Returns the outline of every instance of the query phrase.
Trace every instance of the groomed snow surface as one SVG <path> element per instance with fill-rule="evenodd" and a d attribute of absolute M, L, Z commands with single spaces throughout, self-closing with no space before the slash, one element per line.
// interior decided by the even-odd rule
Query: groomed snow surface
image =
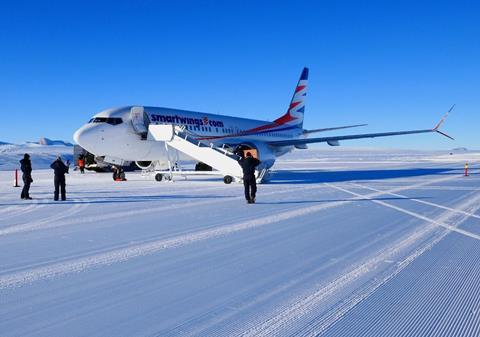
<path fill-rule="evenodd" d="M 34 170 L 30 201 L 19 200 L 20 189 L 12 187 L 13 175 L 11 171 L 0 172 L 0 336 L 362 336 L 480 336 L 480 176 L 475 169 L 480 163 L 478 153 L 453 154 L 373 151 L 299 151 L 278 161 L 269 184 L 260 185 L 256 205 L 247 205 L 243 198 L 243 185 L 224 185 L 219 178 L 208 177 L 159 183 L 139 173 L 127 173 L 128 182 L 113 182 L 110 174 L 72 172 L 67 178 L 67 202 L 53 202 L 53 179 L 51 170 Z M 469 160 L 472 176 L 463 177 L 463 166 Z"/>

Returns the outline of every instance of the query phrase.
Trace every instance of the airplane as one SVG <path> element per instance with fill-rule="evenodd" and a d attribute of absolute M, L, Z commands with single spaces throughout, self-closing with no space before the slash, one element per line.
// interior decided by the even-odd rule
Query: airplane
<path fill-rule="evenodd" d="M 224 182 L 241 181 L 242 174 L 237 160 L 244 150 L 254 150 L 261 162 L 257 174 L 260 181 L 274 164 L 277 157 L 281 156 L 295 149 L 306 149 L 308 144 L 324 142 L 331 146 L 338 146 L 340 141 L 357 139 L 426 133 L 438 133 L 451 139 L 453 138 L 439 130 L 444 121 L 455 105 L 450 108 L 434 128 L 429 129 L 319 137 L 310 137 L 315 133 L 359 127 L 367 124 L 361 124 L 315 129 L 304 129 L 303 125 L 309 70 L 306 66 L 302 71 L 286 113 L 273 121 L 266 121 L 161 107 L 141 106 L 128 106 L 104 110 L 93 116 L 88 122 L 75 132 L 74 139 L 80 146 L 111 164 L 121 165 L 126 161 L 135 161 L 138 167 L 144 169 L 154 169 L 159 172 L 167 170 L 172 174 L 172 166 L 178 161 L 192 158 L 211 166 L 224 176 Z M 165 175 L 158 172 L 154 179 L 161 180 Z M 177 156 L 172 159 L 172 152 Z"/>

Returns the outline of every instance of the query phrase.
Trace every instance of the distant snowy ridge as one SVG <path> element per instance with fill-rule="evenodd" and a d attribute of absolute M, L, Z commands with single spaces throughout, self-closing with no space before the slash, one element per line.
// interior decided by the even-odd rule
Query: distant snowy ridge
<path fill-rule="evenodd" d="M 356 162 L 371 163 L 388 162 L 408 162 L 412 163 L 421 162 L 457 162 L 461 161 L 468 162 L 480 161 L 480 151 L 420 151 L 412 150 L 356 148 L 330 149 L 313 148 L 308 150 L 301 150 L 295 151 L 279 158 L 277 163 L 283 163 L 294 162 L 297 166 L 301 163 L 310 162 L 335 162 L 339 163 L 351 162 L 354 157 Z M 38 143 L 30 142 L 22 144 L 11 144 L 0 141 L 0 170 L 13 170 L 19 167 L 19 162 L 23 157 L 24 153 L 29 153 L 31 157 L 33 169 L 42 169 L 49 168 L 50 163 L 60 154 L 63 159 L 72 161 L 73 155 L 73 145 L 65 141 L 51 140 L 47 138 L 42 138 Z"/>
<path fill-rule="evenodd" d="M 71 143 L 60 140 L 52 140 L 48 138 L 43 137 L 39 140 L 38 144 L 43 145 L 49 145 L 47 146 L 56 145 L 73 146 L 73 144 Z"/>
<path fill-rule="evenodd" d="M 18 169 L 20 166 L 19 162 L 23 157 L 25 153 L 30 153 L 33 170 L 48 168 L 55 158 L 60 155 L 65 160 L 72 160 L 73 156 L 73 149 L 71 145 L 67 145 L 67 141 L 62 144 L 42 145 L 38 143 L 11 144 L 0 142 L 0 170 L 11 170 Z"/>

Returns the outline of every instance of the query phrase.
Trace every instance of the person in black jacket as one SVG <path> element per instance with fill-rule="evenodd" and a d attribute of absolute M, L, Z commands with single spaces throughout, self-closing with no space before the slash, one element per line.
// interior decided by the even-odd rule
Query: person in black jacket
<path fill-rule="evenodd" d="M 69 167 L 70 163 L 68 160 L 66 165 L 64 163 L 59 155 L 57 158 L 50 166 L 54 171 L 54 186 L 55 184 L 54 200 L 57 201 L 59 197 L 59 190 L 61 190 L 61 199 L 62 201 L 66 200 L 66 189 L 65 174 L 69 172 Z"/>
<path fill-rule="evenodd" d="M 245 191 L 245 197 L 248 203 L 255 203 L 256 192 L 257 190 L 255 174 L 255 169 L 260 163 L 259 159 L 254 158 L 250 152 L 246 152 L 246 157 L 239 160 L 239 163 L 242 168 L 243 172 L 243 180 Z"/>
<path fill-rule="evenodd" d="M 21 194 L 21 199 L 30 200 L 32 199 L 29 194 L 29 192 L 30 186 L 33 181 L 31 174 L 32 170 L 31 162 L 30 157 L 28 153 L 24 153 L 24 157 L 21 161 L 20 159 L 21 169 L 22 173 L 23 171 L 23 175 L 22 177 L 24 185 Z"/>

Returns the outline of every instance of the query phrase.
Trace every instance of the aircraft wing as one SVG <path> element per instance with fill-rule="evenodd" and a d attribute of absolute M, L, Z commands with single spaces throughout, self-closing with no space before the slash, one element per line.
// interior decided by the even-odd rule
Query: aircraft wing
<path fill-rule="evenodd" d="M 316 133 L 321 132 L 336 130 L 350 128 L 365 126 L 368 124 L 357 124 L 355 125 L 344 126 L 336 127 L 324 128 L 318 129 L 304 130 L 303 133 L 304 134 Z"/>
<path fill-rule="evenodd" d="M 454 104 L 447 112 L 436 126 L 432 129 L 401 131 L 392 132 L 376 133 L 358 134 L 350 135 L 336 136 L 313 138 L 309 138 L 295 139 L 274 141 L 268 142 L 269 145 L 278 146 L 299 146 L 311 143 L 317 143 L 326 142 L 330 145 L 339 145 L 338 141 L 345 140 L 368 138 L 372 138 L 392 136 L 403 135 L 426 133 L 436 132 L 453 140 L 453 138 L 439 130 L 440 126 L 442 125 L 446 118 L 449 112 L 451 112 L 454 106 Z"/>

